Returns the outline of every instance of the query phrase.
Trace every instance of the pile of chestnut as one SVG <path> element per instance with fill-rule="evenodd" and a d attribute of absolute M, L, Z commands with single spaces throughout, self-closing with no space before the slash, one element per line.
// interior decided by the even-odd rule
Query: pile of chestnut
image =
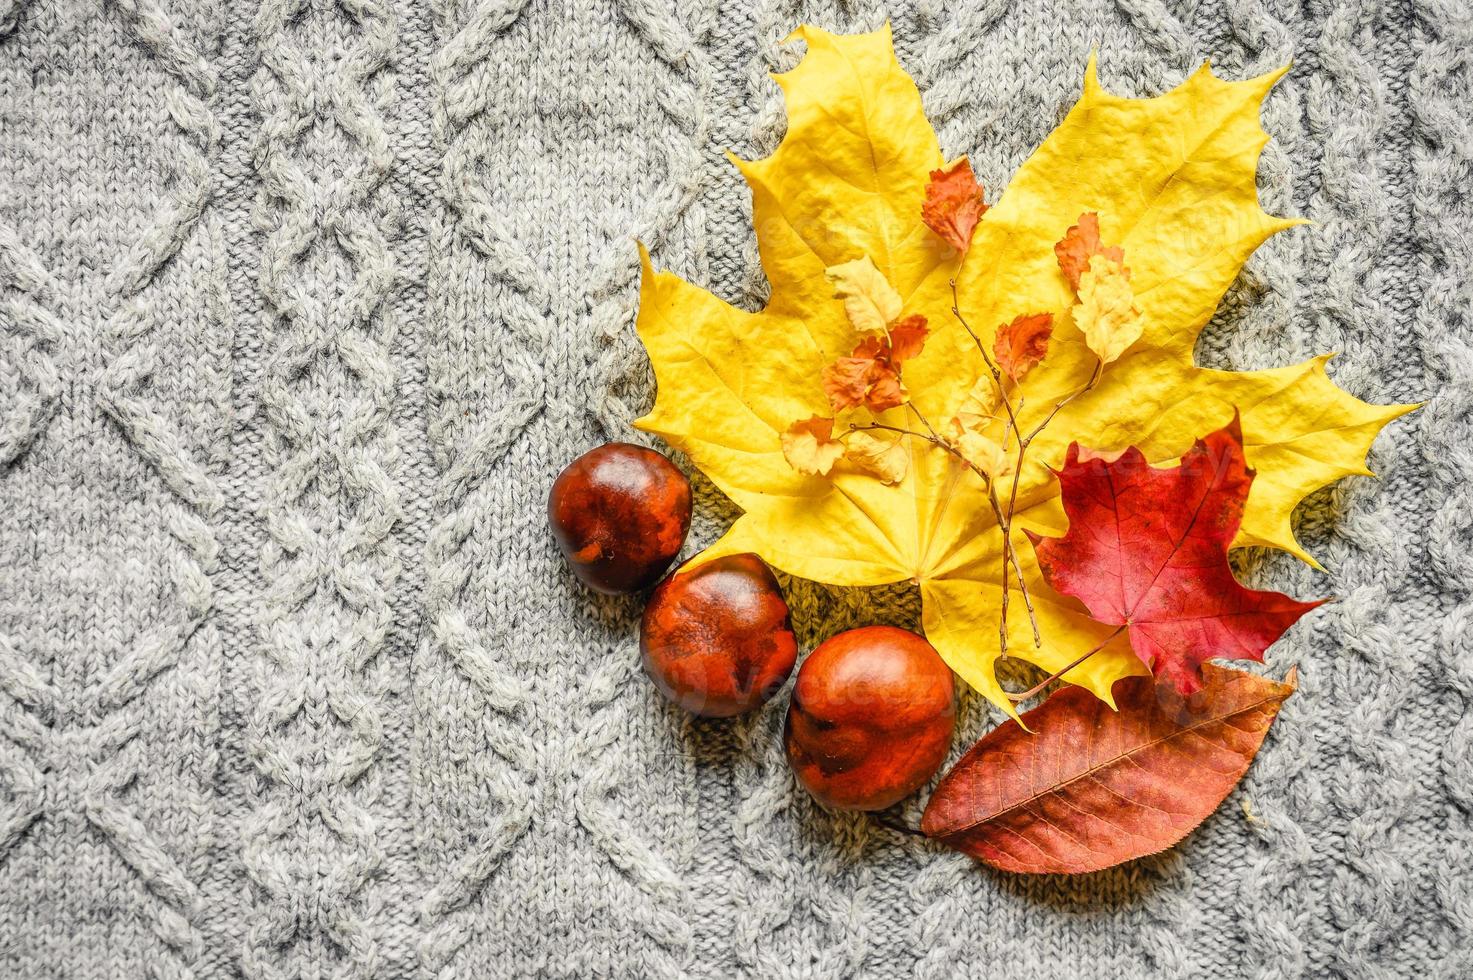
<path fill-rule="evenodd" d="M 633 594 L 654 587 L 642 617 L 640 645 L 645 669 L 665 697 L 698 716 L 730 718 L 760 706 L 782 688 L 797 659 L 798 648 L 785 598 L 773 573 L 757 555 L 741 554 L 718 558 L 660 580 L 683 546 L 691 518 L 691 489 L 687 478 L 662 454 L 634 445 L 614 442 L 594 449 L 572 462 L 553 483 L 548 505 L 551 528 L 575 575 L 587 586 L 605 594 Z M 787 714 L 784 738 L 787 759 L 800 782 L 819 802 L 841 809 L 878 810 L 891 806 L 926 783 L 946 757 L 956 716 L 952 674 L 926 639 L 891 626 L 868 626 L 834 635 L 815 648 L 800 668 Z"/>

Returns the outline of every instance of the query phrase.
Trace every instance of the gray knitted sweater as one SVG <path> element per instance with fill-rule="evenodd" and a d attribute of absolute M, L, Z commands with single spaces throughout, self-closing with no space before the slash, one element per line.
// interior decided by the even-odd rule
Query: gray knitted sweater
<path fill-rule="evenodd" d="M 1001 0 L 716 4 L 707 0 L 259 0 L 0 0 L 0 976 L 90 978 L 607 976 L 1464 977 L 1473 972 L 1473 648 L 1473 220 L 1472 19 L 1464 1 L 1060 0 L 1015 9 Z M 651 375 L 633 332 L 638 235 L 661 263 L 749 308 L 763 301 L 747 195 L 721 150 L 766 154 L 783 130 L 781 97 L 766 75 L 797 60 L 778 40 L 805 19 L 835 30 L 871 29 L 888 16 L 948 155 L 969 151 L 984 183 L 998 188 L 1072 103 L 1092 43 L 1107 87 L 1132 95 L 1165 90 L 1207 55 L 1230 78 L 1296 63 L 1265 107 L 1264 205 L 1315 223 L 1271 240 L 1251 262 L 1198 349 L 1208 365 L 1262 368 L 1337 349 L 1336 382 L 1369 401 L 1431 400 L 1423 411 L 1390 426 L 1371 456 L 1381 480 L 1348 479 L 1309 501 L 1299 530 L 1328 576 L 1280 556 L 1248 555 L 1242 572 L 1257 584 L 1340 597 L 1277 644 L 1270 661 L 1304 678 L 1243 785 L 1204 826 L 1168 853 L 1081 879 L 1014 878 L 815 805 L 793 784 L 777 742 L 785 697 L 745 721 L 695 722 L 664 703 L 636 666 L 638 599 L 600 599 L 574 586 L 547 533 L 542 505 L 552 477 L 571 456 L 628 428 L 652 400 Z M 843 590 L 786 581 L 805 645 L 854 624 L 916 622 L 917 600 L 907 589 Z M 733 515 L 700 480 L 692 549 L 709 542 Z M 997 719 L 971 699 L 956 750 Z"/>

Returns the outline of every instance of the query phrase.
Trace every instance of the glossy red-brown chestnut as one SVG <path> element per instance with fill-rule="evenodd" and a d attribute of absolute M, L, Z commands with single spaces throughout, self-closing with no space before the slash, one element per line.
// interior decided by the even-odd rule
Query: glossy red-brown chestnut
<path fill-rule="evenodd" d="M 919 788 L 935 773 L 947 755 L 955 720 L 953 675 L 930 644 L 915 633 L 888 626 L 872 626 L 839 633 L 816 648 L 799 669 L 785 728 L 785 747 L 789 763 L 802 784 L 819 801 L 836 809 L 875 810 L 887 808 Z"/>
<path fill-rule="evenodd" d="M 769 699 L 784 684 L 796 661 L 797 643 L 791 628 L 789 610 L 777 580 L 766 564 L 753 553 L 721 557 L 665 579 L 651 596 L 642 618 L 640 642 L 645 669 L 664 695 L 691 713 L 708 717 L 729 717 L 751 710 Z"/>
<path fill-rule="evenodd" d="M 626 594 L 640 591 L 656 583 L 682 548 L 690 524 L 692 496 L 689 481 L 668 459 L 656 452 L 633 444 L 611 443 L 593 449 L 573 461 L 553 483 L 548 502 L 549 521 L 558 544 L 578 578 L 589 587 L 607 594 Z"/>

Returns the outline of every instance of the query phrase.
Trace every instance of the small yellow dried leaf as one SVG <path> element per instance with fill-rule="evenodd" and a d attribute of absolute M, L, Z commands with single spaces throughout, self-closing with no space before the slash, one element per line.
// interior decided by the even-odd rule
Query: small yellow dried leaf
<path fill-rule="evenodd" d="M 895 485 L 903 481 L 909 469 L 910 455 L 903 436 L 890 439 L 877 436 L 867 431 L 853 431 L 846 438 L 847 447 L 846 458 L 856 466 L 874 475 L 887 485 Z"/>
<path fill-rule="evenodd" d="M 825 273 L 834 285 L 836 297 L 843 299 L 846 315 L 855 329 L 864 334 L 885 334 L 889 324 L 900 317 L 903 304 L 901 297 L 867 255 L 859 259 L 827 267 Z"/>
<path fill-rule="evenodd" d="M 1079 279 L 1079 301 L 1073 308 L 1076 327 L 1083 333 L 1087 346 L 1106 364 L 1113 362 L 1141 337 L 1144 327 L 1144 320 L 1134 301 L 1134 295 L 1127 272 L 1122 264 L 1098 253 L 1090 257 L 1088 266 Z"/>
<path fill-rule="evenodd" d="M 845 452 L 844 444 L 832 437 L 833 419 L 815 416 L 806 420 L 794 422 L 781 436 L 782 453 L 792 468 L 798 472 L 809 475 L 827 475 Z"/>
<path fill-rule="evenodd" d="M 989 433 L 996 421 L 993 417 L 962 412 L 952 420 L 952 444 L 966 460 L 993 480 L 1011 474 L 1013 467 L 1012 458 L 1001 443 Z"/>
<path fill-rule="evenodd" d="M 995 382 L 989 377 L 984 375 L 976 380 L 964 398 L 957 414 L 996 418 L 1001 405 L 1000 394 Z"/>

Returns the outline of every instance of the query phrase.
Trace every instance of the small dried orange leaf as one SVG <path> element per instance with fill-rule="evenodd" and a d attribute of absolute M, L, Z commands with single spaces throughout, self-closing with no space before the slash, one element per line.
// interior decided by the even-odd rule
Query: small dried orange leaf
<path fill-rule="evenodd" d="M 1052 331 L 1053 315 L 1048 312 L 1022 315 L 998 329 L 994 344 L 994 355 L 1001 370 L 1015 383 L 1019 382 L 1046 356 Z"/>
<path fill-rule="evenodd" d="M 904 317 L 892 324 L 889 329 L 888 356 L 892 364 L 899 365 L 920 355 L 929 332 L 926 317 L 918 313 Z"/>
<path fill-rule="evenodd" d="M 968 249 L 975 227 L 987 209 L 983 196 L 983 190 L 976 180 L 969 161 L 965 156 L 946 168 L 931 171 L 922 208 L 922 218 L 926 225 L 960 253 Z"/>
<path fill-rule="evenodd" d="M 1115 263 L 1123 265 L 1124 257 L 1121 247 L 1104 247 L 1100 237 L 1098 213 L 1087 212 L 1081 214 L 1076 225 L 1070 227 L 1063 238 L 1054 247 L 1059 265 L 1072 289 L 1079 291 L 1081 278 L 1093 256 L 1101 255 Z"/>

